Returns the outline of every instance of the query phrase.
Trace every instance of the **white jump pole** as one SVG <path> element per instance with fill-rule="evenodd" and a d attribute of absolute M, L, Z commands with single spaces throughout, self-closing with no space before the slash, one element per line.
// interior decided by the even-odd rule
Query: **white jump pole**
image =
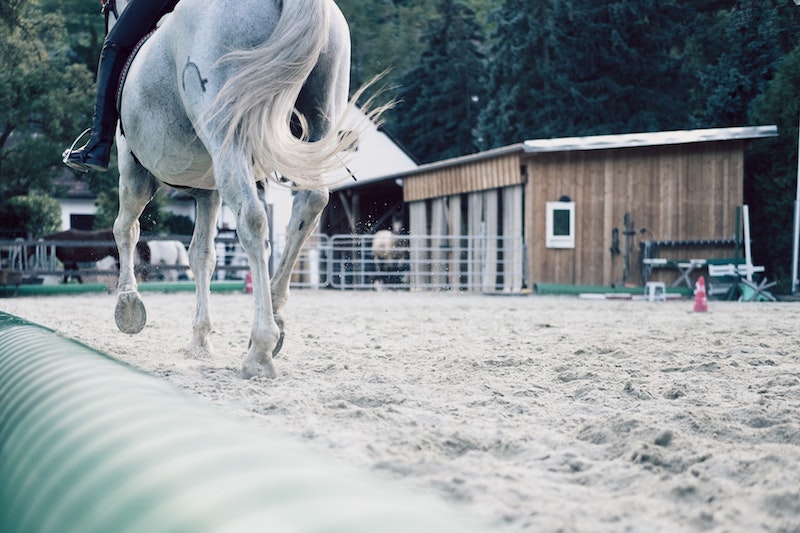
<path fill-rule="evenodd" d="M 742 205 L 742 213 L 744 233 L 745 261 L 747 270 L 746 274 L 746 278 L 748 281 L 752 281 L 752 276 L 753 272 L 752 267 L 752 261 L 751 242 L 749 218 L 749 205 Z"/>
<path fill-rule="evenodd" d="M 799 249 L 800 231 L 800 127 L 798 133 L 798 157 L 797 184 L 796 199 L 794 205 L 794 217 L 793 240 L 792 271 L 792 275 L 791 294 L 796 293 L 798 281 L 798 261 L 800 253 Z"/>

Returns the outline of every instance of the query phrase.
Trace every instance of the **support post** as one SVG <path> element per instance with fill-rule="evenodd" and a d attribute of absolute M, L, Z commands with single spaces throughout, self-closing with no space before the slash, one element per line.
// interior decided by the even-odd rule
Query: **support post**
<path fill-rule="evenodd" d="M 792 271 L 791 293 L 795 294 L 797 290 L 798 280 L 798 263 L 800 252 L 799 250 L 800 242 L 800 126 L 798 129 L 798 160 L 797 175 L 796 198 L 794 204 L 794 216 L 793 239 Z"/>

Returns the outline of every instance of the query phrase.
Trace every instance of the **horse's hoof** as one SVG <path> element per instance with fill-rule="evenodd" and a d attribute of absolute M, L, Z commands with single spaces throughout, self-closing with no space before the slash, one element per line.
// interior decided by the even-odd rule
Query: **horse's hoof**
<path fill-rule="evenodd" d="M 137 334 L 143 329 L 146 323 L 146 311 L 144 305 L 136 292 L 119 293 L 115 310 L 115 321 L 118 328 L 121 332 L 129 334 Z"/>
<path fill-rule="evenodd" d="M 264 364 L 253 364 L 247 361 L 244 361 L 242 369 L 242 378 L 248 380 L 254 378 L 268 378 L 273 379 L 278 375 L 272 361 Z"/>
<path fill-rule="evenodd" d="M 202 360 L 207 360 L 212 358 L 214 351 L 210 344 L 211 343 L 200 344 L 192 342 L 182 350 L 184 355 L 187 359 Z"/>

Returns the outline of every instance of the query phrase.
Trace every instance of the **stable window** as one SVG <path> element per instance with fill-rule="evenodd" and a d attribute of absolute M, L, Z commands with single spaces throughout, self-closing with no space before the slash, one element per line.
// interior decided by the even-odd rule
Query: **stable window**
<path fill-rule="evenodd" d="M 546 207 L 546 246 L 549 248 L 575 248 L 575 202 L 547 202 Z"/>

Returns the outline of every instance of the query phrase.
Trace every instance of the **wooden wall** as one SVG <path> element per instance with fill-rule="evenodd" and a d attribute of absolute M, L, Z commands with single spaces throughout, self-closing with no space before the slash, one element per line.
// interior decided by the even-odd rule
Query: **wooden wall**
<path fill-rule="evenodd" d="M 630 214 L 635 231 L 645 226 L 653 233 L 634 238 L 629 283 L 640 284 L 638 240 L 691 240 L 732 238 L 735 230 L 735 209 L 743 202 L 743 141 L 721 141 L 676 145 L 598 150 L 527 154 L 521 162 L 527 169 L 525 236 L 527 244 L 528 283 L 554 283 L 607 285 L 621 282 L 623 270 L 623 256 L 611 257 L 612 229 L 619 228 L 620 248 L 625 246 L 623 219 L 626 213 Z M 576 241 L 574 249 L 549 249 L 545 247 L 545 206 L 547 201 L 556 201 L 563 196 L 569 196 L 576 205 Z M 703 257 L 704 250 L 696 250 L 694 257 Z"/>
<path fill-rule="evenodd" d="M 736 208 L 743 203 L 743 139 L 673 145 L 536 153 L 524 153 L 522 146 L 477 158 L 467 158 L 444 165 L 434 165 L 403 177 L 403 200 L 406 204 L 437 198 L 455 197 L 464 193 L 498 190 L 520 185 L 524 186 L 524 222 L 526 281 L 530 288 L 536 283 L 609 285 L 623 282 L 623 255 L 611 256 L 612 230 L 618 227 L 620 251 L 625 252 L 624 216 L 630 214 L 636 235 L 633 239 L 627 283 L 641 285 L 639 241 L 682 241 L 732 239 L 735 231 Z M 576 240 L 574 249 L 548 249 L 545 245 L 546 202 L 559 200 L 563 195 L 575 202 Z M 695 247 L 685 251 L 690 257 L 671 257 L 680 249 L 664 250 L 661 256 L 676 259 L 712 258 L 730 253 L 713 247 L 706 249 Z M 671 272 L 658 272 L 658 276 L 670 282 Z"/>
<path fill-rule="evenodd" d="M 403 187 L 404 201 L 411 202 L 425 199 L 500 188 L 523 183 L 524 179 L 520 171 L 521 151 L 492 158 L 488 158 L 446 167 L 434 169 L 405 178 Z"/>

